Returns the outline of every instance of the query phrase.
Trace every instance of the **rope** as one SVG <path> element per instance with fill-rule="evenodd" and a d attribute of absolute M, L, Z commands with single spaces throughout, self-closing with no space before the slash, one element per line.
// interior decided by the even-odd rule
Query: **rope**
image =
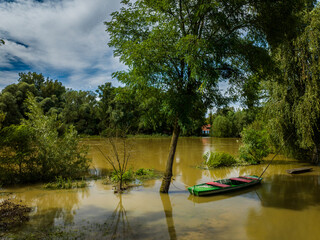
<path fill-rule="evenodd" d="M 291 137 L 293 133 L 293 131 L 282 145 L 274 156 L 269 162 L 267 166 L 264 170 L 259 177 L 260 179 L 270 165 L 271 163 L 274 159 L 280 152 L 280 151 L 288 140 L 289 140 L 290 136 Z"/>
<path fill-rule="evenodd" d="M 183 191 L 187 191 L 184 189 L 182 189 L 178 187 L 174 184 L 175 179 L 173 177 L 171 180 L 172 185 L 178 189 Z M 184 185 L 188 188 L 189 187 L 193 187 L 191 186 L 190 186 L 181 182 L 178 182 L 183 185 Z"/>

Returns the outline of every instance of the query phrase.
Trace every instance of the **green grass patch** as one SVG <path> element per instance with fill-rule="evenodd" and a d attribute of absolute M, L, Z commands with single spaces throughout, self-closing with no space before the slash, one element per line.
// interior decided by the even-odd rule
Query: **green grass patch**
<path fill-rule="evenodd" d="M 56 177 L 56 181 L 47 183 L 43 187 L 46 189 L 52 189 L 50 190 L 57 189 L 68 189 L 79 188 L 83 188 L 87 186 L 87 182 L 82 179 L 81 181 L 72 181 L 70 178 L 66 179 L 60 176 L 58 177 Z"/>
<path fill-rule="evenodd" d="M 156 179 L 162 177 L 162 174 L 161 174 L 153 169 L 141 168 L 135 171 L 134 171 L 131 169 L 127 170 L 123 175 L 123 180 L 125 184 L 129 184 L 135 182 L 142 182 L 147 180 Z M 112 172 L 110 176 L 109 176 L 104 180 L 104 184 L 116 183 L 120 182 L 119 181 L 117 174 L 114 172 Z"/>

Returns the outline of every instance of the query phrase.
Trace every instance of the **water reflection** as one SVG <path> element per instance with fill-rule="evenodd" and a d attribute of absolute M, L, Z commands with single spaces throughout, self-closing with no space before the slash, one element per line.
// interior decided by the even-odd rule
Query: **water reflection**
<path fill-rule="evenodd" d="M 87 188 L 82 189 L 66 190 L 44 190 L 39 187 L 32 188 L 22 188 L 17 191 L 15 189 L 11 189 L 14 193 L 10 195 L 10 198 L 19 203 L 21 202 L 24 204 L 33 208 L 30 218 L 30 220 L 26 225 L 21 227 L 21 230 L 29 232 L 36 231 L 40 231 L 44 229 L 48 229 L 54 227 L 58 225 L 64 225 L 73 223 L 76 211 L 80 206 L 81 199 L 89 197 L 89 192 Z"/>
<path fill-rule="evenodd" d="M 257 192 L 261 198 L 261 208 L 255 208 L 253 207 L 248 209 L 248 216 L 246 224 L 246 228 L 248 239 L 259 239 L 263 240 L 272 239 L 319 239 L 320 231 L 318 224 L 320 217 L 319 213 L 320 209 L 320 177 L 317 175 L 276 175 L 267 178 L 265 182 Z M 266 224 L 261 224 L 263 222 Z"/>
<path fill-rule="evenodd" d="M 105 234 L 108 238 L 109 239 L 128 239 L 130 236 L 132 231 L 129 223 L 125 208 L 124 207 L 122 201 L 122 194 L 117 194 L 117 197 L 119 200 L 118 204 L 116 208 L 108 219 L 105 224 L 107 227 Z"/>
<path fill-rule="evenodd" d="M 296 175 L 282 174 L 280 175 L 274 175 L 266 179 L 261 187 L 258 192 L 262 200 L 262 205 L 265 207 L 272 207 L 289 209 L 296 210 L 301 210 L 310 206 L 320 205 L 320 176 L 316 175 L 305 174 L 301 175 Z"/>
<path fill-rule="evenodd" d="M 175 240 L 177 239 L 176 232 L 175 228 L 174 223 L 172 212 L 172 205 L 170 199 L 169 194 L 160 194 L 161 199 L 163 207 L 165 214 L 168 231 L 170 238 L 170 240 Z"/>

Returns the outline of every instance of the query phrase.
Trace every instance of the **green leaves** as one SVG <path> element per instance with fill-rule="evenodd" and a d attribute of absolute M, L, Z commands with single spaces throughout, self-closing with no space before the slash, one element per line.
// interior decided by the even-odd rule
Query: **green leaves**
<path fill-rule="evenodd" d="M 251 126 L 252 127 L 246 128 L 241 133 L 243 145 L 239 148 L 240 156 L 239 154 L 239 159 L 247 162 L 251 164 L 258 164 L 262 161 L 263 157 L 269 156 L 268 155 L 270 151 L 270 150 L 267 143 L 268 143 L 268 137 L 267 132 L 265 129 L 261 130 L 262 129 L 257 129 Z"/>
<path fill-rule="evenodd" d="M 294 37 L 285 41 L 273 50 L 274 58 L 277 63 L 278 71 L 272 76 L 272 80 L 269 85 L 270 97 L 267 106 L 268 112 L 271 119 L 269 125 L 272 136 L 278 144 L 282 143 L 287 135 L 294 134 L 287 147 L 287 152 L 294 153 L 296 157 L 302 156 L 303 158 L 310 157 L 319 151 L 320 143 L 320 132 L 319 128 L 320 116 L 320 68 L 319 51 L 320 42 L 319 38 L 320 28 L 320 6 L 319 4 L 311 11 L 307 10 L 300 13 L 299 20 L 296 24 L 299 24 L 299 30 Z M 277 128 L 273 127 L 276 122 Z"/>

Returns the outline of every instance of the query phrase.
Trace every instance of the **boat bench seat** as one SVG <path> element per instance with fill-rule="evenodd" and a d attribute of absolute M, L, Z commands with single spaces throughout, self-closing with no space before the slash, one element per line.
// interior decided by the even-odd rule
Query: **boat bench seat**
<path fill-rule="evenodd" d="M 224 184 L 215 182 L 207 182 L 206 184 L 210 185 L 224 188 L 227 187 L 231 187 L 231 185 Z"/>
<path fill-rule="evenodd" d="M 238 178 L 234 177 L 236 178 L 230 178 L 230 180 L 238 181 L 248 183 L 252 182 L 252 180 L 242 179 L 243 178 Z"/>
<path fill-rule="evenodd" d="M 260 180 L 257 178 L 244 176 L 240 176 L 240 178 L 243 178 L 251 180 Z"/>

